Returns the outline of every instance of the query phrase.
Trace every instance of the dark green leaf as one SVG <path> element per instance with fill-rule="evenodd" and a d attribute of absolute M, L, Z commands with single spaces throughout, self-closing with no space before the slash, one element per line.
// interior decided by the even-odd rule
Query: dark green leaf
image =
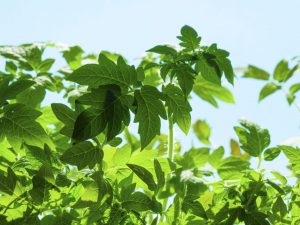
<path fill-rule="evenodd" d="M 252 156 L 256 157 L 262 154 L 263 150 L 270 144 L 270 137 L 269 133 L 267 129 L 263 129 L 257 125 L 248 121 L 242 121 L 239 123 L 243 126 L 241 127 L 234 127 L 234 129 L 239 138 L 239 142 L 242 144 L 241 148 Z"/>
<path fill-rule="evenodd" d="M 137 102 L 137 110 L 134 121 L 139 123 L 138 133 L 140 134 L 141 140 L 141 148 L 144 149 L 153 139 L 156 135 L 160 134 L 160 125 L 161 127 L 160 117 L 166 119 L 166 114 L 164 106 L 161 100 L 162 96 L 160 92 L 156 88 L 149 86 L 143 86 L 140 91 L 135 91 L 135 98 Z"/>
<path fill-rule="evenodd" d="M 148 170 L 141 166 L 132 164 L 127 164 L 128 167 L 148 186 L 149 190 L 154 191 L 155 191 L 157 186 L 154 180 L 152 173 L 151 174 Z"/>
<path fill-rule="evenodd" d="M 193 196 L 187 195 L 183 200 L 182 206 L 182 210 L 187 213 L 189 211 L 193 214 L 197 216 L 201 217 L 205 219 L 207 219 L 207 216 L 205 210 L 199 201 L 195 200 Z"/>
<path fill-rule="evenodd" d="M 49 146 L 53 146 L 53 144 L 39 123 L 34 120 L 41 115 L 41 113 L 22 104 L 17 103 L 15 104 L 11 104 L 5 107 L 3 116 L 0 120 L 0 126 L 6 129 L 2 129 L 3 134 L 5 134 L 8 140 L 11 144 L 17 148 L 19 148 L 24 140 L 25 144 L 37 146 L 43 148 L 45 143 L 49 145 Z"/>
<path fill-rule="evenodd" d="M 163 88 L 163 93 L 165 94 L 166 100 L 166 105 L 168 108 L 168 113 L 173 116 L 173 121 L 178 124 L 178 125 L 182 131 L 186 134 L 188 133 L 190 127 L 191 119 L 190 113 L 192 109 L 189 103 L 179 88 L 171 84 L 170 84 Z"/>
<path fill-rule="evenodd" d="M 165 184 L 165 175 L 164 171 L 163 171 L 161 166 L 158 160 L 155 157 L 154 162 L 154 167 L 157 180 L 157 184 L 158 188 L 163 188 L 163 187 Z"/>
<path fill-rule="evenodd" d="M 94 146 L 91 142 L 85 141 L 86 142 L 81 142 L 73 146 L 64 152 L 65 153 L 61 156 L 61 160 L 66 163 L 77 166 L 79 170 L 80 170 L 89 165 L 90 168 L 94 168 L 95 164 L 100 163 L 102 158 L 103 158 L 103 152 L 99 148 Z"/>

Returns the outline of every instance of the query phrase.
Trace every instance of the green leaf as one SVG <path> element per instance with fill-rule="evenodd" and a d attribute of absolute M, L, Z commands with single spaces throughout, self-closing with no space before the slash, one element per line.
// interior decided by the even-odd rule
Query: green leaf
<path fill-rule="evenodd" d="M 141 166 L 133 164 L 125 164 L 148 186 L 149 190 L 154 191 L 156 190 L 157 186 L 154 180 L 152 173 L 151 174 L 148 170 Z"/>
<path fill-rule="evenodd" d="M 22 187 L 20 184 L 16 175 L 10 167 L 7 167 L 7 177 L 3 176 L 5 175 L 0 174 L 0 191 L 9 195 L 13 195 L 17 197 L 23 193 L 22 188 Z"/>
<path fill-rule="evenodd" d="M 188 195 L 186 195 L 183 200 L 182 204 L 182 208 L 183 212 L 187 213 L 189 211 L 193 214 L 199 217 L 201 217 L 205 219 L 207 219 L 207 216 L 204 208 L 199 201 L 196 200 L 194 196 Z"/>
<path fill-rule="evenodd" d="M 164 171 L 163 171 L 161 166 L 158 160 L 155 157 L 154 162 L 154 167 L 157 180 L 157 184 L 158 188 L 163 188 L 163 187 L 165 184 L 165 175 Z"/>
<path fill-rule="evenodd" d="M 2 127 L 0 132 L 5 135 L 10 143 L 17 148 L 21 148 L 20 147 L 23 141 L 27 144 L 37 146 L 43 148 L 45 143 L 49 145 L 49 146 L 53 146 L 53 144 L 39 123 L 34 120 L 41 115 L 41 113 L 22 104 L 17 103 L 15 104 L 11 104 L 4 107 L 4 113 L 0 121 L 0 127 Z"/>
<path fill-rule="evenodd" d="M 272 82 L 271 83 L 267 83 L 261 90 L 259 94 L 259 101 L 263 100 L 263 99 L 272 94 L 278 90 L 281 89 L 281 86 L 276 84 Z"/>
<path fill-rule="evenodd" d="M 35 107 L 39 106 L 44 99 L 46 94 L 46 91 L 44 87 L 38 85 L 34 85 L 20 93 L 16 96 L 17 102 L 20 103 L 24 104 L 28 106 Z"/>
<path fill-rule="evenodd" d="M 298 148 L 293 147 L 291 146 L 287 146 L 281 145 L 277 147 L 280 148 L 289 160 L 291 163 L 296 164 L 300 164 L 300 149 Z"/>
<path fill-rule="evenodd" d="M 138 212 L 143 211 L 151 210 L 151 206 L 152 202 L 150 198 L 145 194 L 141 192 L 134 192 L 126 201 L 122 202 L 122 207 L 123 207 L 128 210 L 133 210 Z"/>
<path fill-rule="evenodd" d="M 288 213 L 286 204 L 285 203 L 281 197 L 282 196 L 278 196 L 275 202 L 272 207 L 272 210 L 274 214 L 280 214 L 277 216 L 284 217 Z"/>
<path fill-rule="evenodd" d="M 181 28 L 181 36 L 177 36 L 178 39 L 182 41 L 181 42 L 180 45 L 186 49 L 188 51 L 192 51 L 198 48 L 199 48 L 200 43 L 201 39 L 201 37 L 199 37 L 196 31 L 191 27 L 187 25 L 186 25 Z"/>
<path fill-rule="evenodd" d="M 249 214 L 246 214 L 244 222 L 245 222 L 245 225 L 272 225 L 268 222 L 267 217 L 269 216 L 260 212 L 253 212 Z"/>
<path fill-rule="evenodd" d="M 119 225 L 125 215 L 124 211 L 118 204 L 114 204 L 111 208 L 111 209 L 108 222 L 107 221 L 107 225 Z"/>
<path fill-rule="evenodd" d="M 290 93 L 293 95 L 297 93 L 300 89 L 300 83 L 295 83 L 297 84 L 293 84 L 289 89 Z"/>
<path fill-rule="evenodd" d="M 274 71 L 273 74 L 274 79 L 280 82 L 281 82 L 285 81 L 287 74 L 289 71 L 288 62 L 285 60 L 281 60 L 276 66 Z"/>
<path fill-rule="evenodd" d="M 285 191 L 277 184 L 269 180 L 268 179 L 266 183 L 268 184 L 280 194 L 284 195 L 285 193 Z"/>
<path fill-rule="evenodd" d="M 196 80 L 194 85 L 193 90 L 197 96 L 213 105 L 213 106 L 218 107 L 218 104 L 216 100 L 217 99 L 224 102 L 230 103 L 234 103 L 234 98 L 232 94 L 227 88 L 219 86 L 210 82 L 205 81 L 204 79 L 199 76 L 198 76 Z"/>
<path fill-rule="evenodd" d="M 210 60 L 203 56 L 201 56 L 197 62 L 195 68 L 198 73 L 199 71 L 201 75 L 205 80 L 218 86 L 221 86 L 221 76 L 218 65 L 216 63 L 214 60 Z"/>
<path fill-rule="evenodd" d="M 120 166 L 124 165 L 129 161 L 131 154 L 131 146 L 128 144 L 127 144 L 123 146 L 122 147 L 117 149 L 114 154 L 112 158 L 112 162 L 114 166 Z"/>
<path fill-rule="evenodd" d="M 119 86 L 124 90 L 127 90 L 131 86 L 137 84 L 137 74 L 134 66 L 130 66 L 126 64 L 123 58 L 119 57 L 118 60 L 118 66 L 112 61 L 107 58 L 104 54 L 99 54 L 99 64 L 89 64 L 82 66 L 74 71 L 67 79 L 73 81 L 82 85 L 88 85 L 92 87 L 96 87 L 102 85 L 115 84 Z"/>
<path fill-rule="evenodd" d="M 287 183 L 287 179 L 282 175 L 278 172 L 276 171 L 271 171 L 272 175 L 284 185 L 288 184 Z"/>
<path fill-rule="evenodd" d="M 245 71 L 244 77 L 249 78 L 251 78 L 263 80 L 269 80 L 270 74 L 264 70 L 259 68 L 252 65 L 249 65 L 247 68 L 246 73 Z"/>
<path fill-rule="evenodd" d="M 81 66 L 82 61 L 82 57 L 83 51 L 81 47 L 79 46 L 72 46 L 65 50 L 63 52 L 63 56 L 67 62 L 69 66 L 72 70 L 75 70 Z"/>
<path fill-rule="evenodd" d="M 35 82 L 30 80 L 19 80 L 9 84 L 9 79 L 3 79 L 0 85 L 0 104 L 2 104 L 7 100 L 15 99 L 17 95 L 30 87 L 34 84 L 35 84 Z"/>
<path fill-rule="evenodd" d="M 178 81 L 179 85 L 185 96 L 188 96 L 192 90 L 194 82 L 195 77 L 194 76 L 194 72 L 190 66 L 186 64 L 179 64 L 174 68 L 174 72 Z"/>
<path fill-rule="evenodd" d="M 7 61 L 5 65 L 5 71 L 14 75 L 16 75 L 17 69 L 18 69 L 16 65 L 13 61 Z"/>
<path fill-rule="evenodd" d="M 241 148 L 245 151 L 252 156 L 256 157 L 262 154 L 263 150 L 270 144 L 270 137 L 269 133 L 267 129 L 263 129 L 257 125 L 248 121 L 245 121 L 245 120 L 240 122 L 240 123 L 242 127 L 234 127 L 234 129 L 239 138 L 239 142 L 242 144 Z"/>
<path fill-rule="evenodd" d="M 234 157 L 229 157 L 225 159 L 224 159 L 221 164 L 218 168 L 217 171 L 219 175 L 222 179 L 230 179 L 230 180 L 234 179 L 238 179 L 242 177 L 243 175 L 243 171 L 249 168 L 250 163 L 248 161 L 242 160 L 238 158 Z"/>
<path fill-rule="evenodd" d="M 178 125 L 182 131 L 186 134 L 188 133 L 190 126 L 191 122 L 191 118 L 190 113 L 192 109 L 189 103 L 179 88 L 171 84 L 169 84 L 165 87 L 163 87 L 163 92 L 165 95 L 166 100 L 166 105 L 168 108 L 168 113 L 173 116 L 173 121 L 178 124 Z"/>
<path fill-rule="evenodd" d="M 209 141 L 211 130 L 210 132 L 210 127 L 206 121 L 202 120 L 198 120 L 194 123 L 193 128 L 194 132 L 199 140 L 203 143 L 206 144 L 210 144 L 210 141 Z"/>
<path fill-rule="evenodd" d="M 274 148 L 269 148 L 264 151 L 264 160 L 269 161 L 271 161 L 278 157 L 281 151 L 280 148 L 276 147 L 272 147 Z"/>
<path fill-rule="evenodd" d="M 178 158 L 180 159 L 175 158 L 175 159 L 179 165 L 181 165 L 184 169 L 188 169 L 197 168 L 203 166 L 208 162 L 209 156 L 209 148 L 191 148 L 191 149 L 185 152 L 182 157 Z"/>
<path fill-rule="evenodd" d="M 52 103 L 51 106 L 53 112 L 57 118 L 59 120 L 65 124 L 66 125 L 73 126 L 75 122 L 77 114 L 73 111 L 67 106 L 63 104 L 59 103 Z"/>
<path fill-rule="evenodd" d="M 46 154 L 43 149 L 40 148 L 35 146 L 27 145 L 26 146 L 26 157 L 27 159 L 30 163 L 29 167 L 35 170 L 39 170 L 43 164 L 45 164 L 48 160 L 48 158 Z"/>
<path fill-rule="evenodd" d="M 293 171 L 294 173 L 299 174 L 300 174 L 300 149 L 295 147 L 290 146 L 286 146 L 282 145 L 283 146 L 278 146 L 283 152 L 288 159 L 291 164 L 290 167 Z"/>
<path fill-rule="evenodd" d="M 215 72 L 210 72 L 212 76 L 216 77 L 215 78 L 214 78 L 217 84 L 219 84 L 222 74 L 224 74 L 226 78 L 229 83 L 234 84 L 234 74 L 231 62 L 228 58 L 230 54 L 226 51 L 217 47 L 217 44 L 213 44 L 209 46 L 203 54 L 204 58 L 200 57 L 200 61 L 205 61 L 209 66 L 213 67 L 214 71 Z M 208 77 L 205 79 L 209 80 L 213 78 L 212 77 Z M 219 78 L 217 78 L 218 75 Z M 214 74 L 211 73 L 216 73 Z"/>
<path fill-rule="evenodd" d="M 72 165 L 76 165 L 78 168 L 80 170 L 88 166 L 92 168 L 96 165 L 94 164 L 100 163 L 103 157 L 103 153 L 102 150 L 95 146 L 90 142 L 89 141 L 85 141 L 77 144 L 73 146 L 64 152 L 60 159 L 64 162 Z"/>
<path fill-rule="evenodd" d="M 225 151 L 223 147 L 220 147 L 218 148 L 211 153 L 213 154 L 210 154 L 209 158 L 209 162 L 213 168 L 217 168 L 221 165 L 223 156 L 224 156 Z"/>
<path fill-rule="evenodd" d="M 140 91 L 135 91 L 135 98 L 137 102 L 137 110 L 134 121 L 139 123 L 138 133 L 140 134 L 141 140 L 141 148 L 144 149 L 153 139 L 156 135 L 160 134 L 160 129 L 161 125 L 160 118 L 166 119 L 166 114 L 164 106 L 161 100 L 162 96 L 160 92 L 156 88 L 149 86 L 143 86 Z"/>
<path fill-rule="evenodd" d="M 177 51 L 173 48 L 169 46 L 165 45 L 158 45 L 148 50 L 147 51 L 147 52 L 151 52 L 155 53 L 168 55 L 175 56 L 177 55 Z"/>
<path fill-rule="evenodd" d="M 104 131 L 106 127 L 106 142 L 112 140 L 115 136 L 119 134 L 122 128 L 122 124 L 125 123 L 127 126 L 130 118 L 128 106 L 124 105 L 121 99 L 121 95 L 119 87 L 115 85 L 108 85 L 106 86 L 102 86 L 96 89 L 92 89 L 92 92 L 84 95 L 77 99 L 77 102 L 86 105 L 90 105 L 93 106 L 81 112 L 76 119 L 76 120 L 72 137 L 75 139 L 80 141 L 95 137 L 95 136 Z"/>

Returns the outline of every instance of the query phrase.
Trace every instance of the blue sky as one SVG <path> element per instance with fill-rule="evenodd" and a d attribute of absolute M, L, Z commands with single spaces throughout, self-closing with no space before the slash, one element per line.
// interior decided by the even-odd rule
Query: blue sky
<path fill-rule="evenodd" d="M 242 1 L 234 0 L 141 0 L 50 0 L 46 1 L 30 0 L 10 0 L 0 2 L 0 45 L 15 45 L 27 42 L 42 41 L 62 42 L 70 45 L 79 44 L 88 52 L 98 52 L 103 49 L 121 53 L 134 63 L 146 50 L 158 44 L 166 43 L 177 44 L 176 36 L 183 25 L 187 24 L 194 27 L 202 37 L 203 43 L 208 44 L 214 42 L 231 53 L 230 57 L 234 66 L 239 67 L 253 64 L 271 71 L 279 60 L 284 58 L 289 59 L 300 54 L 299 10 L 300 6 L 300 0 L 263 0 Z M 283 95 L 279 92 L 273 96 L 258 104 L 257 100 L 259 91 L 264 83 L 257 81 L 238 78 L 235 85 L 232 89 L 236 101 L 236 105 L 220 104 L 220 109 L 216 109 L 198 99 L 193 100 L 194 109 L 192 114 L 194 119 L 205 119 L 212 125 L 212 139 L 214 146 L 223 145 L 228 148 L 229 138 L 235 137 L 232 127 L 236 125 L 239 118 L 245 117 L 269 129 L 272 136 L 272 144 L 275 145 L 292 136 L 299 136 L 300 114 L 294 107 L 288 107 Z M 185 138 L 178 130 L 177 135 L 178 139 L 184 140 L 185 146 L 192 142 L 192 137 Z M 53 102 L 59 99 L 48 99 Z"/>

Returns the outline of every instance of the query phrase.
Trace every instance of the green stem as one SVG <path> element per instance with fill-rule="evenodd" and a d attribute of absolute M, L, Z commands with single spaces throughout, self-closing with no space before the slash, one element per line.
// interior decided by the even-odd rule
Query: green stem
<path fill-rule="evenodd" d="M 258 162 L 257 169 L 260 169 L 261 164 L 262 160 L 262 156 L 260 154 L 258 157 Z"/>
<path fill-rule="evenodd" d="M 131 147 L 132 151 L 134 150 L 134 144 L 132 139 L 131 134 L 128 129 L 128 127 L 125 127 L 124 132 L 125 130 L 125 136 L 127 140 Z"/>
<path fill-rule="evenodd" d="M 173 136 L 173 117 L 172 115 L 168 117 L 169 127 L 168 144 L 168 156 L 170 161 L 172 162 L 173 160 L 173 141 L 174 143 Z M 167 210 L 166 208 L 167 206 L 168 198 L 165 198 L 163 202 L 163 209 Z M 164 218 L 163 214 L 160 219 L 161 222 L 163 222 Z M 166 190 L 170 189 L 169 188 L 168 182 L 166 185 Z M 170 178 L 170 174 L 168 174 L 167 177 L 167 182 Z"/>
<path fill-rule="evenodd" d="M 170 116 L 169 119 L 169 133 L 168 148 L 168 156 L 171 162 L 173 161 L 173 141 L 174 143 L 173 136 L 173 116 Z"/>

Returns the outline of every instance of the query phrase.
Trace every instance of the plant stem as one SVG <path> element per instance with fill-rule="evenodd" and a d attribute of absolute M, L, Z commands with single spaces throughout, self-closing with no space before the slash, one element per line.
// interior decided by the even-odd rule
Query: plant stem
<path fill-rule="evenodd" d="M 172 115 L 168 117 L 169 127 L 168 144 L 168 156 L 170 161 L 172 162 L 173 160 L 173 141 L 174 143 L 173 136 L 173 117 Z M 165 198 L 163 201 L 163 209 L 165 209 L 166 210 L 168 199 L 169 198 Z M 163 214 L 160 218 L 160 221 L 162 222 L 164 221 L 164 217 Z M 167 174 L 167 182 L 170 179 L 170 174 Z M 168 182 L 167 184 L 166 182 L 166 190 L 170 189 L 169 188 Z"/>
<path fill-rule="evenodd" d="M 169 116 L 169 133 L 168 148 L 168 156 L 171 162 L 173 161 L 173 141 L 174 143 L 173 136 L 173 116 L 171 116 L 173 115 Z"/>
<path fill-rule="evenodd" d="M 262 158 L 261 153 L 258 157 L 258 162 L 257 169 L 260 169 L 261 163 L 262 162 Z"/>

